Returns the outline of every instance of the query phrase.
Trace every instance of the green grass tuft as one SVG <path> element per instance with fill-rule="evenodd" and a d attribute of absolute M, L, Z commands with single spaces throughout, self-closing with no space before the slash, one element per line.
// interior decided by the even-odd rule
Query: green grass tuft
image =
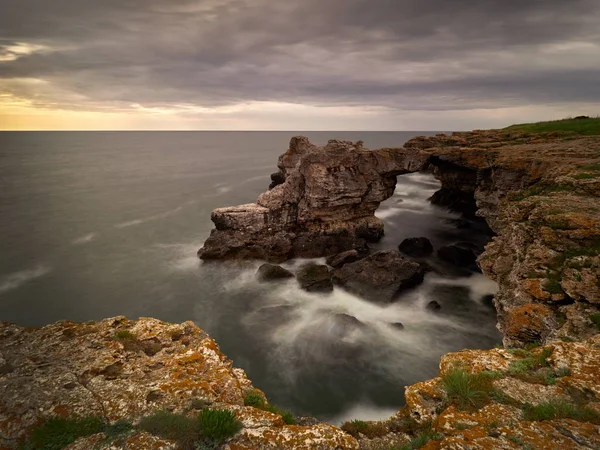
<path fill-rule="evenodd" d="M 585 422 L 600 424 L 600 414 L 592 409 L 569 402 L 563 399 L 551 399 L 550 401 L 544 402 L 537 405 L 525 404 L 523 408 L 524 416 L 525 420 L 534 421 L 540 421 L 564 418 Z"/>
<path fill-rule="evenodd" d="M 554 132 L 559 131 L 574 132 L 583 135 L 600 135 L 600 118 L 586 118 L 584 119 L 565 119 L 553 121 L 512 125 L 503 129 L 503 131 L 512 132 L 526 132 L 531 133 Z"/>
<path fill-rule="evenodd" d="M 589 316 L 589 319 L 595 324 L 598 329 L 600 329 L 600 313 L 594 313 Z"/>
<path fill-rule="evenodd" d="M 57 417 L 51 418 L 33 430 L 23 448 L 25 450 L 59 450 L 67 446 L 81 437 L 89 436 L 103 431 L 105 424 L 101 417 L 93 416 L 80 418 L 63 418 Z"/>
<path fill-rule="evenodd" d="M 296 420 L 294 414 L 290 411 L 279 407 L 275 405 L 269 404 L 265 410 L 281 416 L 284 422 L 289 425 L 296 425 Z"/>
<path fill-rule="evenodd" d="M 115 335 L 117 339 L 121 340 L 136 339 L 135 335 L 128 330 L 118 330 Z"/>
<path fill-rule="evenodd" d="M 220 443 L 236 434 L 242 428 L 242 424 L 237 418 L 236 414 L 228 410 L 224 410 L 209 408 L 204 408 L 198 416 L 198 423 L 200 431 L 203 437 L 214 443 Z"/>
<path fill-rule="evenodd" d="M 461 369 L 455 369 L 442 376 L 442 381 L 450 403 L 455 405 L 460 409 L 478 409 L 490 401 L 490 393 L 494 391 L 492 382 L 493 377 L 480 373 L 471 374 Z"/>
<path fill-rule="evenodd" d="M 200 438 L 200 432 L 196 420 L 180 414 L 176 414 L 168 411 L 159 411 L 149 416 L 142 418 L 138 425 L 138 428 L 151 434 L 170 440 L 177 441 L 180 447 L 188 449 L 193 448 L 195 444 Z"/>
<path fill-rule="evenodd" d="M 255 407 L 261 409 L 266 409 L 267 403 L 263 395 L 259 391 L 254 389 L 247 392 L 244 397 L 244 406 L 250 406 Z"/>
<path fill-rule="evenodd" d="M 508 373 L 511 375 L 518 375 L 528 371 L 535 370 L 540 368 L 549 366 L 547 359 L 552 353 L 552 350 L 545 348 L 538 354 L 540 355 L 531 356 L 511 362 Z"/>

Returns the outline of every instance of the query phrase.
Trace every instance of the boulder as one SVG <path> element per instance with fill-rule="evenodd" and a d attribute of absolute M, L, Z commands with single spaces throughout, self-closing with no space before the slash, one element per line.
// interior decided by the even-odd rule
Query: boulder
<path fill-rule="evenodd" d="M 293 278 L 294 274 L 281 266 L 267 263 L 261 265 L 257 271 L 257 277 L 260 282 L 266 282 L 279 280 L 284 279 Z"/>
<path fill-rule="evenodd" d="M 419 264 L 402 257 L 396 250 L 378 251 L 372 255 L 353 263 L 346 264 L 341 268 L 333 271 L 333 281 L 347 290 L 363 298 L 380 303 L 389 303 L 396 299 L 400 292 L 420 284 L 423 280 L 425 271 Z"/>
<path fill-rule="evenodd" d="M 326 263 L 330 266 L 335 268 L 339 268 L 348 263 L 351 263 L 356 261 L 360 258 L 359 253 L 357 250 L 354 249 L 331 256 L 326 259 Z"/>
<path fill-rule="evenodd" d="M 409 256 L 418 257 L 425 257 L 430 255 L 433 251 L 433 247 L 430 241 L 425 237 L 418 237 L 414 238 L 408 238 L 403 240 L 399 247 L 399 251 Z"/>
<path fill-rule="evenodd" d="M 476 265 L 476 261 L 477 257 L 473 249 L 463 244 L 451 244 L 440 248 L 437 253 L 439 258 L 448 263 L 461 267 L 472 266 Z"/>
<path fill-rule="evenodd" d="M 440 310 L 441 309 L 441 305 L 436 301 L 430 301 L 426 306 L 426 310 L 433 312 L 436 312 Z"/>
<path fill-rule="evenodd" d="M 391 323 L 390 326 L 398 330 L 404 330 L 405 328 L 405 326 L 400 322 L 394 322 L 396 323 Z"/>
<path fill-rule="evenodd" d="M 301 288 L 309 292 L 321 292 L 325 293 L 333 291 L 333 286 L 329 269 L 326 265 L 309 264 L 304 266 L 297 274 L 297 278 Z"/>

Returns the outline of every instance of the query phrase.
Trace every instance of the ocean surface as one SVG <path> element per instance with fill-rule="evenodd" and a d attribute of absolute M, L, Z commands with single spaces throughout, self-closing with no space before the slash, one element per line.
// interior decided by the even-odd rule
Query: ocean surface
<path fill-rule="evenodd" d="M 257 283 L 254 274 L 259 262 L 243 270 L 217 264 L 203 265 L 195 255 L 211 231 L 210 213 L 214 208 L 252 202 L 269 186 L 269 174 L 276 171 L 277 157 L 287 149 L 290 137 L 303 134 L 319 145 L 333 138 L 364 141 L 368 148 L 400 146 L 408 139 L 424 132 L 0 132 L 0 319 L 34 327 L 63 319 L 86 321 L 121 315 L 131 318 L 149 316 L 172 322 L 194 321 L 213 336 L 224 351 L 277 405 L 335 423 L 348 419 L 375 419 L 389 416 L 404 404 L 404 386 L 436 375 L 440 355 L 465 348 L 491 348 L 501 340 L 495 325 L 495 313 L 486 296 L 495 292 L 496 284 L 477 273 L 455 272 L 432 257 L 431 264 L 440 268 L 444 275 L 428 274 L 424 284 L 402 296 L 398 302 L 384 306 L 367 302 L 338 289 L 328 295 L 306 293 L 298 289 L 295 280 L 267 286 Z M 446 243 L 468 240 L 480 244 L 489 238 L 483 233 L 457 225 L 458 216 L 426 201 L 440 185 L 429 173 L 400 176 L 394 196 L 382 204 L 376 214 L 385 221 L 386 235 L 377 248 L 395 248 L 405 237 L 428 236 L 436 248 Z M 367 326 L 348 330 L 331 318 L 340 313 L 352 315 Z M 433 299 L 443 305 L 440 313 L 430 313 L 424 306 Z M 404 331 L 389 325 L 394 322 L 404 323 Z M 286 266 L 296 267 L 305 261 L 290 261 Z"/>

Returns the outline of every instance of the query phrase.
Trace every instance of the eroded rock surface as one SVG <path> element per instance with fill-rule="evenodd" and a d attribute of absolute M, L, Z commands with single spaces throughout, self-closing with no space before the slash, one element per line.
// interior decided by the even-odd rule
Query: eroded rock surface
<path fill-rule="evenodd" d="M 389 250 L 377 252 L 368 257 L 352 263 L 346 264 L 342 267 L 333 271 L 333 281 L 347 290 L 371 301 L 382 303 L 388 303 L 394 300 L 402 291 L 420 284 L 423 280 L 425 271 L 421 265 L 402 257 L 397 251 Z"/>
<path fill-rule="evenodd" d="M 397 175 L 422 170 L 428 159 L 417 150 L 380 149 L 370 150 L 363 148 L 362 143 L 333 140 L 323 147 L 314 146 L 304 136 L 291 139 L 289 150 L 279 158 L 279 173 L 272 176 L 272 189 L 260 195 L 255 204 L 216 209 L 212 215 L 215 228 L 199 253 L 202 260 L 250 258 L 279 262 L 295 257 L 316 257 L 327 256 L 364 246 L 366 242 L 379 240 L 383 234 L 383 223 L 373 215 L 380 203 L 393 195 Z"/>
<path fill-rule="evenodd" d="M 285 425 L 279 415 L 244 405 L 244 397 L 253 387 L 243 370 L 236 368 L 220 351 L 215 341 L 193 323 L 171 324 L 148 318 L 131 321 L 121 317 L 83 324 L 65 321 L 34 329 L 0 322 L 0 356 L 11 368 L 0 373 L 0 448 L 13 449 L 34 427 L 50 417 L 73 417 L 100 416 L 107 424 L 123 419 L 136 423 L 143 417 L 159 410 L 193 414 L 198 403 L 233 411 L 243 424 L 242 430 L 226 443 L 231 448 L 327 449 L 332 448 L 353 449 L 358 447 L 354 439 L 330 425 L 298 426 Z M 144 432 L 133 431 L 119 445 L 107 440 L 103 433 L 80 439 L 70 446 L 70 450 L 95 448 L 174 449 L 176 444 Z"/>

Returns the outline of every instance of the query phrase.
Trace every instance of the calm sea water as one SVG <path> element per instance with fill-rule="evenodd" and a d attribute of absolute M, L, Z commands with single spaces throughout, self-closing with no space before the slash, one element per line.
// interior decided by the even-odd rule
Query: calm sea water
<path fill-rule="evenodd" d="M 298 289 L 294 281 L 264 287 L 254 280 L 255 267 L 243 270 L 202 264 L 195 255 L 212 228 L 210 213 L 216 207 L 252 202 L 269 186 L 269 174 L 275 171 L 277 156 L 286 150 L 291 136 L 303 134 L 319 145 L 332 138 L 363 140 L 368 148 L 399 146 L 420 132 L 0 132 L 0 320 L 36 326 L 62 319 L 88 321 L 122 314 L 132 318 L 149 316 L 175 322 L 193 320 L 212 335 L 236 365 L 245 369 L 256 386 L 266 391 L 273 401 L 300 414 L 310 414 L 336 423 L 344 419 L 385 417 L 403 405 L 403 386 L 435 375 L 440 354 L 464 348 L 489 348 L 501 339 L 495 328 L 495 313 L 482 297 L 495 291 L 495 284 L 478 274 L 428 275 L 425 283 L 391 306 L 374 305 L 337 289 L 330 295 L 308 294 Z M 428 174 L 400 176 L 395 195 L 381 206 L 377 213 L 386 223 L 386 236 L 377 247 L 394 248 L 405 237 L 427 235 L 436 246 L 458 240 L 484 240 L 483 235 L 458 229 L 451 223 L 456 216 L 426 202 L 440 184 Z M 332 318 L 337 312 L 352 315 L 368 326 L 355 330 L 341 329 Z M 440 314 L 427 313 L 424 306 L 431 300 L 439 301 L 443 308 Z M 390 327 L 389 322 L 403 322 L 404 332 Z M 302 261 L 290 261 L 288 266 L 295 267 Z"/>

